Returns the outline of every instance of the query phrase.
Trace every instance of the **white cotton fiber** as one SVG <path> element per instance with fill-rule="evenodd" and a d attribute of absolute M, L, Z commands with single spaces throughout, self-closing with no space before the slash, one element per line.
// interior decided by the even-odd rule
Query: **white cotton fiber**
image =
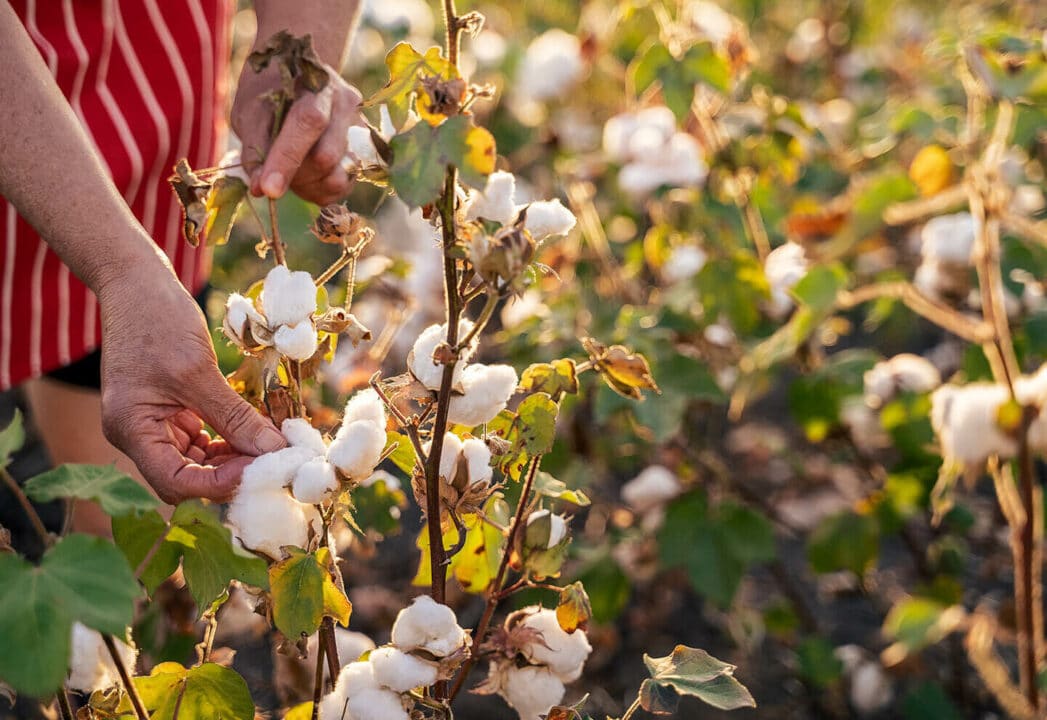
<path fill-rule="evenodd" d="M 518 377 L 514 369 L 507 365 L 492 365 L 472 364 L 467 367 L 461 376 L 462 395 L 452 395 L 449 407 L 448 420 L 453 423 L 471 427 L 490 421 L 505 407 L 508 400 L 514 393 L 518 384 Z"/>
<path fill-rule="evenodd" d="M 441 385 L 444 365 L 435 363 L 433 359 L 433 354 L 438 345 L 446 341 L 446 325 L 431 325 L 422 332 L 416 340 L 408 357 L 408 367 L 412 374 L 426 387 L 431 390 L 439 390 Z M 475 352 L 478 345 L 478 338 L 474 338 L 470 345 L 461 351 L 454 371 L 452 383 L 456 387 L 462 380 L 462 376 L 468 361 Z M 473 322 L 463 318 L 459 324 L 459 337 L 463 337 L 469 333 L 473 327 Z"/>
<path fill-rule="evenodd" d="M 458 436 L 451 432 L 446 432 L 444 438 L 441 450 L 439 474 L 448 482 L 453 480 L 457 471 L 458 463 L 462 450 L 462 441 Z M 424 444 L 424 448 L 428 453 L 431 448 L 431 442 Z"/>
<path fill-rule="evenodd" d="M 374 670 L 374 676 L 378 684 L 399 693 L 403 693 L 418 687 L 428 687 L 437 681 L 438 666 L 390 646 L 385 646 L 372 652 L 368 659 Z"/>
<path fill-rule="evenodd" d="M 309 318 L 316 310 L 316 288 L 312 278 L 307 272 L 301 271 L 292 272 L 285 265 L 277 265 L 268 274 L 264 282 L 261 299 L 264 313 L 268 321 L 268 326 L 273 329 L 280 325 L 296 325 Z"/>
<path fill-rule="evenodd" d="M 522 648 L 522 652 L 532 663 L 546 665 L 563 683 L 571 682 L 580 677 L 584 664 L 592 649 L 584 632 L 579 630 L 569 634 L 560 628 L 555 611 L 532 606 L 524 611 L 534 611 L 520 624 L 541 633 L 543 642 L 531 643 Z"/>
<path fill-rule="evenodd" d="M 351 167 L 358 169 L 375 166 L 385 166 L 376 148 L 369 128 L 365 126 L 353 125 L 347 129 L 347 153 L 351 161 Z"/>
<path fill-rule="evenodd" d="M 879 362 L 863 375 L 864 395 L 873 407 L 877 407 L 889 400 L 899 391 L 918 393 L 929 392 L 941 384 L 941 377 L 936 367 L 924 358 L 913 354 L 903 353 L 884 361 Z"/>
<path fill-rule="evenodd" d="M 403 705 L 400 695 L 388 690 L 380 689 L 366 689 L 354 695 L 349 695 L 347 706 L 351 720 L 409 720 L 409 716 Z"/>
<path fill-rule="evenodd" d="M 387 438 L 384 427 L 379 427 L 369 420 L 359 420 L 341 427 L 329 447 L 327 457 L 330 462 L 355 481 L 360 482 L 370 476 L 379 462 L 385 447 Z"/>
<path fill-rule="evenodd" d="M 88 693 L 109 687 L 120 682 L 120 676 L 100 633 L 85 626 L 79 622 L 74 622 L 71 631 L 71 645 L 70 668 L 67 684 L 69 688 Z M 133 676 L 137 660 L 137 649 L 116 638 L 115 643 L 124 666 Z"/>
<path fill-rule="evenodd" d="M 471 221 L 481 218 L 499 223 L 503 225 L 510 225 L 516 218 L 518 211 L 515 201 L 515 177 L 509 172 L 497 171 L 489 175 L 483 192 L 472 191 L 467 202 L 466 220 Z"/>
<path fill-rule="evenodd" d="M 326 446 L 320 431 L 313 427 L 309 421 L 303 418 L 287 418 L 281 425 L 281 431 L 291 446 L 307 449 L 317 455 L 323 455 L 326 451 Z"/>
<path fill-rule="evenodd" d="M 382 428 L 386 428 L 387 418 L 384 403 L 373 388 L 368 388 L 355 393 L 346 405 L 343 416 L 342 425 L 346 425 L 359 420 L 367 420 Z"/>
<path fill-rule="evenodd" d="M 491 465 L 491 453 L 486 443 L 477 438 L 469 438 L 462 443 L 462 451 L 468 467 L 470 483 L 485 482 L 491 480 L 494 471 Z"/>
<path fill-rule="evenodd" d="M 241 483 L 237 492 L 237 498 L 260 491 L 278 490 L 290 485 L 296 472 L 301 465 L 317 455 L 311 448 L 291 446 L 271 453 L 267 453 L 257 457 L 243 470 Z"/>
<path fill-rule="evenodd" d="M 233 533 L 246 548 L 264 553 L 275 560 L 282 557 L 281 547 L 287 545 L 304 548 L 308 541 L 311 527 L 314 533 L 319 533 L 322 525 L 318 514 L 313 506 L 299 502 L 283 489 L 246 493 L 239 493 L 229 507 L 227 519 L 233 527 Z"/>
<path fill-rule="evenodd" d="M 775 249 L 767 256 L 764 267 L 765 276 L 770 286 L 771 296 L 769 311 L 773 317 L 783 317 L 793 306 L 793 299 L 788 292 L 807 274 L 808 264 L 803 247 L 796 243 L 788 242 Z"/>
<path fill-rule="evenodd" d="M 525 226 L 535 241 L 540 242 L 549 237 L 567 234 L 576 224 L 576 218 L 572 212 L 564 206 L 558 198 L 553 200 L 533 202 L 527 208 Z"/>
<path fill-rule="evenodd" d="M 320 720 L 356 720 L 355 716 L 347 708 L 348 698 L 357 696 L 363 693 L 379 689 L 374 677 L 373 668 L 370 662 L 363 661 L 349 662 L 342 667 L 333 691 L 322 700 L 319 714 Z"/>
<path fill-rule="evenodd" d="M 437 657 L 444 657 L 452 653 L 465 643 L 466 637 L 464 630 L 458 625 L 456 615 L 449 607 L 435 602 L 431 597 L 423 595 L 416 598 L 411 605 L 400 611 L 392 629 L 392 643 L 403 650 L 425 649 Z"/>
<path fill-rule="evenodd" d="M 330 498 L 331 493 L 337 490 L 339 486 L 334 467 L 322 457 L 315 457 L 299 467 L 295 475 L 292 488 L 295 498 L 300 502 L 308 504 L 318 504 Z"/>
<path fill-rule="evenodd" d="M 517 69 L 514 90 L 524 100 L 542 102 L 563 95 L 580 81 L 585 71 L 585 65 L 578 37 L 559 28 L 554 28 L 535 38 L 528 47 Z"/>
<path fill-rule="evenodd" d="M 550 517 L 550 525 L 549 536 L 546 545 L 546 549 L 551 549 L 560 543 L 566 535 L 567 529 L 566 521 L 562 516 L 553 514 L 547 509 L 543 509 L 532 512 L 529 516 L 525 524 L 528 526 L 546 517 Z"/>
<path fill-rule="evenodd" d="M 229 339 L 242 346 L 244 342 L 244 334 L 250 322 L 254 322 L 262 325 L 266 324 L 265 319 L 255 308 L 252 300 L 237 293 L 233 293 L 228 296 L 226 307 L 226 314 L 223 324 L 223 330 Z"/>
<path fill-rule="evenodd" d="M 318 346 L 318 339 L 316 330 L 311 320 L 306 319 L 295 325 L 280 325 L 273 336 L 274 346 L 279 353 L 293 360 L 302 361 L 308 360 L 316 353 Z"/>
<path fill-rule="evenodd" d="M 971 263 L 975 243 L 976 225 L 973 217 L 968 211 L 935 217 L 926 222 L 921 231 L 921 252 L 924 260 L 934 260 L 949 264 L 966 266 Z"/>
<path fill-rule="evenodd" d="M 547 668 L 530 665 L 522 667 L 509 667 L 502 682 L 501 694 L 517 712 L 521 720 L 540 720 L 551 708 L 562 700 L 565 690 L 563 682 Z"/>
<path fill-rule="evenodd" d="M 623 501 L 636 512 L 642 514 L 661 506 L 678 496 L 682 491 L 682 486 L 675 474 L 663 466 L 659 465 L 652 465 L 645 469 L 622 487 L 621 494 Z"/>
<path fill-rule="evenodd" d="M 932 394 L 931 417 L 932 425 L 939 439 L 945 459 L 960 462 L 966 465 L 977 465 L 983 463 L 993 453 L 1005 458 L 1012 457 L 1017 449 L 1015 441 L 1003 433 L 997 423 L 998 408 L 1008 399 L 1008 391 L 1004 386 L 988 383 L 972 383 L 963 386 L 945 385 L 939 388 Z"/>

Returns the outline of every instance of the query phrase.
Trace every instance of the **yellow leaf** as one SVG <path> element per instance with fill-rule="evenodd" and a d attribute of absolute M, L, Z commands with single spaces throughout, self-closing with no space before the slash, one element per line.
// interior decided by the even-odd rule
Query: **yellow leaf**
<path fill-rule="evenodd" d="M 556 612 L 557 620 L 561 628 L 568 633 L 572 633 L 580 628 L 585 629 L 592 614 L 589 598 L 581 582 L 575 582 L 561 590 Z"/>
<path fill-rule="evenodd" d="M 642 354 L 632 352 L 624 346 L 615 345 L 608 348 L 592 338 L 583 339 L 583 345 L 589 354 L 594 367 L 603 377 L 608 386 L 623 396 L 638 400 L 642 399 L 641 389 L 648 389 L 660 394 L 660 390 L 654 380 L 648 362 Z"/>
<path fill-rule="evenodd" d="M 312 701 L 307 701 L 292 708 L 284 715 L 283 720 L 309 720 L 312 716 L 312 711 L 313 705 Z"/>
<path fill-rule="evenodd" d="M 921 194 L 925 196 L 934 195 L 952 184 L 953 180 L 953 166 L 947 152 L 942 147 L 933 144 L 924 147 L 916 154 L 909 168 L 909 176 L 917 186 Z"/>
<path fill-rule="evenodd" d="M 409 43 L 400 42 L 387 54 L 386 61 L 390 77 L 386 85 L 363 104 L 368 108 L 383 104 L 387 105 L 393 122 L 398 129 L 403 126 L 422 78 L 437 77 L 448 79 L 460 77 L 456 68 L 446 59 L 442 57 L 440 49 L 435 46 L 426 51 L 425 56 L 419 53 Z"/>
<path fill-rule="evenodd" d="M 494 171 L 497 154 L 494 136 L 489 131 L 481 127 L 472 127 L 466 136 L 466 142 L 468 149 L 464 159 L 464 164 L 471 173 L 486 176 Z"/>
<path fill-rule="evenodd" d="M 483 592 L 494 578 L 500 561 L 504 536 L 499 528 L 483 520 L 477 514 L 468 514 L 462 518 L 466 531 L 466 541 L 461 550 L 451 558 L 448 568 L 466 592 L 479 594 Z M 411 583 L 420 586 L 430 585 L 431 581 L 428 532 L 426 528 L 422 528 L 416 544 L 421 552 L 419 569 Z M 508 521 L 509 509 L 504 500 L 496 497 L 488 501 L 484 511 L 493 522 L 502 523 Z M 458 532 L 453 526 L 443 534 L 445 547 L 449 549 L 458 542 Z"/>

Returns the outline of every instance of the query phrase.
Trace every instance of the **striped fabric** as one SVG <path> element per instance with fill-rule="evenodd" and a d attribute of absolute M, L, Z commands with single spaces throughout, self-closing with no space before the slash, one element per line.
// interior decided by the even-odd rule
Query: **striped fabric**
<path fill-rule="evenodd" d="M 180 237 L 179 209 L 166 180 L 178 158 L 187 157 L 193 167 L 212 166 L 224 147 L 231 5 L 228 0 L 13 0 L 12 4 L 81 123 L 100 152 L 115 183 L 143 226 L 169 255 L 183 283 L 195 293 L 205 284 L 210 268 L 210 253 L 189 247 Z M 98 346 L 100 325 L 96 298 L 71 273 L 10 204 L 0 197 L 0 390 L 82 358 Z M 55 192 L 75 192 L 75 186 Z"/>

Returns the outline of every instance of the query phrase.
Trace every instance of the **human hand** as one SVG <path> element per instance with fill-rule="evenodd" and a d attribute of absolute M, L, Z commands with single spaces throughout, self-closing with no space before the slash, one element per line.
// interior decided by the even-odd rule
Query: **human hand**
<path fill-rule="evenodd" d="M 242 471 L 257 455 L 284 447 L 286 443 L 275 427 L 229 387 L 219 370 L 202 312 L 170 272 L 162 271 L 160 276 L 114 279 L 98 292 L 102 314 L 102 402 L 103 428 L 107 439 L 129 456 L 161 499 L 172 504 L 195 496 L 222 502 L 231 498 L 239 483 Z M 214 439 L 202 428 L 205 420 L 224 439 Z"/>
<path fill-rule="evenodd" d="M 287 113 L 279 135 L 270 143 L 273 107 L 266 95 L 280 87 L 280 77 L 275 63 L 258 74 L 247 64 L 240 78 L 231 113 L 231 124 L 242 144 L 241 156 L 250 180 L 250 190 L 255 196 L 281 197 L 289 188 L 304 199 L 323 205 L 338 201 L 349 192 L 353 183 L 341 164 L 347 148 L 347 129 L 360 121 L 361 94 L 328 65 L 329 83 L 318 93 L 305 93 L 294 101 Z"/>

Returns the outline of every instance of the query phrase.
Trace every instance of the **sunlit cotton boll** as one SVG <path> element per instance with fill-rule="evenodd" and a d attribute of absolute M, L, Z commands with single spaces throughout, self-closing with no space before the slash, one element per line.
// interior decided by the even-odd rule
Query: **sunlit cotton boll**
<path fill-rule="evenodd" d="M 934 260 L 955 265 L 969 265 L 974 247 L 976 228 L 973 216 L 967 211 L 933 218 L 925 223 L 921 231 L 921 253 L 925 260 Z"/>
<path fill-rule="evenodd" d="M 369 657 L 369 662 L 373 665 L 375 678 L 378 684 L 399 693 L 407 692 L 414 688 L 432 685 L 437 680 L 438 668 L 436 664 L 428 662 L 390 646 L 386 646 L 373 651 Z"/>
<path fill-rule="evenodd" d="M 424 386 L 431 390 L 439 390 L 441 385 L 444 365 L 435 363 L 432 356 L 438 345 L 446 341 L 446 325 L 431 325 L 423 331 L 415 341 L 408 359 L 409 370 Z M 474 338 L 468 347 L 461 351 L 452 378 L 452 387 L 461 383 L 466 363 L 475 351 L 478 344 L 478 338 Z M 464 319 L 459 323 L 459 335 L 463 336 L 469 333 L 473 326 L 471 321 Z"/>
<path fill-rule="evenodd" d="M 462 444 L 462 451 L 468 468 L 470 482 L 473 483 L 489 481 L 493 476 L 493 469 L 491 465 L 491 452 L 486 443 L 477 438 L 468 438 Z"/>
<path fill-rule="evenodd" d="M 308 420 L 301 418 L 287 418 L 281 425 L 281 431 L 290 446 L 307 449 L 318 455 L 322 455 L 327 451 L 321 432 L 313 427 Z"/>
<path fill-rule="evenodd" d="M 353 125 L 347 129 L 347 153 L 349 161 L 349 169 L 360 169 L 369 167 L 385 165 L 377 151 L 369 128 L 365 126 Z"/>
<path fill-rule="evenodd" d="M 264 313 L 271 329 L 281 325 L 296 325 L 308 318 L 316 311 L 316 288 L 312 278 L 307 272 L 299 271 L 291 272 L 285 265 L 277 265 L 268 274 L 264 282 L 261 300 Z"/>
<path fill-rule="evenodd" d="M 977 466 L 984 462 L 990 455 L 997 454 L 1005 458 L 1013 456 L 1016 451 L 1016 442 L 1002 432 L 997 423 L 997 413 L 999 408 L 1008 398 L 1007 388 L 1001 385 L 986 383 L 973 383 L 962 386 L 948 384 L 939 388 L 931 395 L 931 422 L 941 444 L 943 455 L 947 462 L 959 462 L 966 466 Z"/>
<path fill-rule="evenodd" d="M 734 28 L 734 19 L 717 4 L 706 0 L 691 0 L 683 4 L 683 19 L 694 27 L 707 39 L 712 43 L 720 45 L 726 43 Z"/>
<path fill-rule="evenodd" d="M 677 187 L 697 187 L 703 183 L 708 174 L 708 167 L 703 159 L 700 147 L 694 137 L 682 132 L 676 132 L 668 142 L 659 148 L 643 154 L 634 161 L 624 166 L 619 173 L 618 184 L 624 192 L 635 197 L 648 195 L 662 186 Z"/>
<path fill-rule="evenodd" d="M 517 71 L 515 92 L 525 100 L 546 101 L 563 95 L 582 79 L 585 67 L 581 52 L 581 45 L 577 37 L 560 29 L 552 29 L 534 39 L 528 47 Z"/>
<path fill-rule="evenodd" d="M 449 607 L 435 602 L 431 597 L 423 595 L 416 598 L 411 605 L 400 611 L 393 626 L 391 635 L 393 644 L 404 651 L 423 649 L 438 657 L 445 657 L 460 648 L 466 641 L 465 631 L 458 625 L 456 615 Z"/>
<path fill-rule="evenodd" d="M 573 213 L 564 206 L 558 198 L 550 201 L 540 201 L 531 203 L 527 208 L 525 227 L 536 242 L 540 242 L 550 237 L 565 235 L 574 227 L 577 221 Z"/>
<path fill-rule="evenodd" d="M 460 379 L 464 395 L 452 395 L 449 405 L 448 418 L 450 422 L 471 427 L 491 421 L 506 405 L 518 385 L 518 377 L 514 369 L 507 365 L 488 365 L 475 364 L 467 366 Z"/>
<path fill-rule="evenodd" d="M 379 689 L 369 689 L 348 697 L 347 705 L 348 713 L 346 720 L 409 720 L 409 716 L 403 705 L 400 695 L 389 690 Z"/>
<path fill-rule="evenodd" d="M 567 534 L 567 526 L 566 521 L 563 516 L 552 514 L 550 510 L 542 509 L 531 513 L 528 518 L 526 524 L 528 526 L 548 516 L 550 520 L 549 536 L 546 545 L 546 549 L 550 549 L 561 543 Z"/>
<path fill-rule="evenodd" d="M 321 528 L 320 517 L 313 506 L 301 503 L 284 490 L 270 490 L 252 493 L 239 493 L 229 507 L 227 519 L 233 527 L 233 533 L 245 548 L 264 553 L 277 560 L 282 556 L 281 547 L 287 545 L 305 548 L 309 538 L 310 528 L 317 533 Z"/>
<path fill-rule="evenodd" d="M 572 682 L 580 677 L 586 660 L 592 649 L 583 630 L 577 630 L 570 634 L 561 629 L 555 611 L 532 606 L 523 612 L 532 611 L 520 625 L 539 631 L 542 636 L 542 642 L 533 642 L 520 649 L 532 663 L 546 666 L 564 683 Z"/>
<path fill-rule="evenodd" d="M 635 158 L 640 149 L 639 145 L 648 143 L 652 135 L 657 138 L 656 146 L 660 147 L 669 142 L 676 130 L 676 120 L 671 110 L 664 106 L 655 106 L 634 112 L 624 113 L 610 118 L 605 124 L 603 134 L 603 150 L 608 159 L 614 162 L 626 162 Z"/>
<path fill-rule="evenodd" d="M 337 490 L 339 486 L 334 466 L 321 457 L 316 457 L 301 465 L 295 475 L 292 487 L 295 498 L 300 502 L 311 504 L 318 504 L 329 498 L 330 494 Z"/>
<path fill-rule="evenodd" d="M 440 459 L 440 474 L 445 480 L 449 481 L 453 479 L 456 473 L 459 459 L 462 449 L 462 443 L 460 438 L 452 432 L 445 432 L 444 439 L 442 445 Z M 431 442 L 424 444 L 424 448 L 428 454 L 431 448 Z"/>
<path fill-rule="evenodd" d="M 508 299 L 503 307 L 500 316 L 501 321 L 504 328 L 511 328 L 533 318 L 543 318 L 549 315 L 550 309 L 543 301 L 541 293 L 536 290 L 529 289 L 520 296 Z"/>
<path fill-rule="evenodd" d="M 890 399 L 898 392 L 924 393 L 929 392 L 941 384 L 941 377 L 936 367 L 924 358 L 913 354 L 903 353 L 879 362 L 863 375 L 864 391 L 867 401 L 874 407 L 878 407 Z"/>
<path fill-rule="evenodd" d="M 100 633 L 85 626 L 79 622 L 74 622 L 71 631 L 71 648 L 69 677 L 66 683 L 69 688 L 87 693 L 106 688 L 120 682 L 120 676 L 116 667 Z M 133 674 L 137 659 L 137 650 L 117 638 L 115 643 L 124 667 Z"/>
<path fill-rule="evenodd" d="M 318 348 L 318 339 L 316 331 L 311 320 L 306 319 L 295 325 L 281 325 L 274 334 L 273 339 L 275 348 L 283 355 L 293 360 L 302 361 L 309 360 L 316 352 Z"/>
<path fill-rule="evenodd" d="M 368 420 L 357 420 L 341 427 L 328 449 L 327 459 L 353 480 L 359 482 L 369 477 L 379 463 L 386 444 L 386 434 L 385 429 Z"/>
<path fill-rule="evenodd" d="M 345 407 L 342 423 L 344 425 L 360 420 L 366 420 L 384 429 L 387 423 L 387 418 L 385 405 L 377 393 L 373 388 L 366 388 L 354 394 Z"/>
<path fill-rule="evenodd" d="M 793 308 L 793 300 L 788 292 L 806 275 L 808 268 L 808 261 L 803 247 L 796 243 L 787 242 L 770 252 L 765 261 L 764 272 L 770 286 L 771 298 L 768 310 L 773 317 L 781 318 Z"/>
<path fill-rule="evenodd" d="M 366 0 L 362 9 L 362 18 L 375 27 L 385 30 L 403 32 L 411 36 L 430 38 L 434 31 L 434 19 L 431 7 L 423 0 Z"/>
<path fill-rule="evenodd" d="M 363 660 L 346 664 L 342 667 L 333 691 L 322 699 L 319 714 L 320 720 L 354 720 L 346 708 L 348 697 L 358 695 L 367 691 L 380 689 L 374 677 L 373 667 L 371 663 Z"/>
<path fill-rule="evenodd" d="M 625 484 L 621 490 L 621 495 L 624 502 L 637 513 L 642 514 L 661 506 L 678 496 L 682 491 L 682 486 L 678 478 L 666 467 L 659 465 L 653 465 L 646 468 L 634 478 Z"/>
<path fill-rule="evenodd" d="M 538 720 L 549 712 L 551 708 L 562 700 L 565 690 L 563 682 L 547 668 L 529 665 L 522 667 L 510 667 L 505 672 L 500 692 L 504 698 L 518 713 L 521 720 Z"/>
<path fill-rule="evenodd" d="M 233 293 L 228 296 L 226 307 L 226 314 L 223 324 L 223 330 L 229 339 L 240 346 L 244 345 L 244 334 L 251 322 L 266 326 L 266 320 L 255 308 L 252 300 L 237 293 Z"/>
<path fill-rule="evenodd" d="M 290 484 L 299 467 L 317 455 L 313 448 L 292 446 L 256 457 L 244 470 L 237 497 L 263 491 L 280 490 Z"/>
<path fill-rule="evenodd" d="M 510 225 L 516 218 L 518 211 L 515 200 L 515 177 L 510 173 L 502 171 L 496 171 L 489 175 L 483 192 L 472 190 L 467 198 L 466 221 L 481 219 L 489 220 L 505 225 Z"/>
<path fill-rule="evenodd" d="M 666 281 L 673 283 L 688 280 L 696 275 L 704 267 L 708 257 L 706 252 L 701 248 L 695 245 L 682 245 L 672 248 L 668 257 L 661 268 L 661 272 Z"/>

